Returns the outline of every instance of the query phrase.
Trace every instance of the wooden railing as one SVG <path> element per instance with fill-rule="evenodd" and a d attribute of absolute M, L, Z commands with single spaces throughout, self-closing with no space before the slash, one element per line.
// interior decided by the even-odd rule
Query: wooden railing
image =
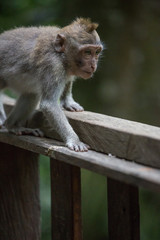
<path fill-rule="evenodd" d="M 50 157 L 51 183 L 51 203 L 52 225 L 52 240 L 82 240 L 81 199 L 81 178 L 80 169 L 84 168 L 106 176 L 108 193 L 108 216 L 109 240 L 140 240 L 140 221 L 138 191 L 138 187 L 143 187 L 152 191 L 160 192 L 160 128 L 107 116 L 91 112 L 75 113 L 65 112 L 71 124 L 80 137 L 82 141 L 90 145 L 92 150 L 84 153 L 71 151 L 63 146 L 62 142 L 55 140 L 59 137 L 46 126 L 45 118 L 41 112 L 37 112 L 27 124 L 31 127 L 40 127 L 49 138 L 41 138 L 29 136 L 16 136 L 8 133 L 2 130 L 0 132 L 0 239 L 5 240 L 40 240 L 40 214 L 39 189 L 38 156 L 42 154 Z M 5 100 L 7 112 L 12 106 L 11 101 Z"/>

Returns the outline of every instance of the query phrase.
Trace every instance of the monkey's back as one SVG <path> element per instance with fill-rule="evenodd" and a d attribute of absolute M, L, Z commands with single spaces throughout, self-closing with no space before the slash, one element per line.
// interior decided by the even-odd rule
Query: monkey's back
<path fill-rule="evenodd" d="M 0 34 L 0 63 L 2 63 L 4 59 L 8 59 L 13 57 L 15 58 L 22 55 L 22 57 L 29 54 L 29 53 L 34 47 L 39 37 L 43 37 L 42 38 L 46 36 L 50 37 L 54 37 L 55 33 L 60 29 L 56 27 L 27 27 L 25 28 L 18 28 L 4 32 L 5 33 Z"/>
<path fill-rule="evenodd" d="M 45 26 L 47 27 L 41 26 L 39 27 L 23 27 L 17 28 L 10 30 L 4 32 L 0 34 L 0 41 L 5 40 L 5 41 L 9 41 L 24 40 L 22 41 L 32 40 L 37 38 L 42 34 L 52 34 L 58 30 L 60 29 L 57 27 Z"/>
<path fill-rule="evenodd" d="M 22 90 L 18 89 L 20 79 L 22 79 L 26 82 L 27 80 L 30 85 L 29 78 L 31 78 L 31 68 L 33 73 L 34 66 L 31 62 L 31 54 L 32 54 L 34 50 L 38 40 L 41 39 L 46 38 L 47 35 L 49 39 L 50 38 L 53 38 L 53 41 L 56 33 L 59 29 L 58 27 L 27 27 L 25 28 L 18 28 L 4 32 L 4 33 L 0 34 L 0 81 L 5 81 L 8 86 L 12 88 L 18 88 L 14 90 L 20 91 Z M 12 82 L 14 81 L 14 87 L 12 87 Z M 16 85 L 15 83 L 16 81 L 17 83 Z"/>

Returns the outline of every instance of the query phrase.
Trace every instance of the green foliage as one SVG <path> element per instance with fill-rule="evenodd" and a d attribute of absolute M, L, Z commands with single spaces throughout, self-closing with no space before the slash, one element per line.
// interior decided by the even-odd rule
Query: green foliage
<path fill-rule="evenodd" d="M 140 208 L 141 218 L 141 240 L 147 240 L 151 239 L 155 240 L 159 240 L 160 236 L 160 228 L 159 230 L 160 216 L 159 214 L 160 210 L 160 194 L 155 193 L 151 193 L 143 189 L 143 190 L 140 191 L 140 202 L 141 210 Z"/>
<path fill-rule="evenodd" d="M 15 0 L 11 1 L 2 1 L 0 4 L 0 21 L 1 31 L 12 28 L 20 26 L 41 25 L 43 22 L 43 25 L 50 24 L 52 24 L 56 19 L 59 9 L 59 7 L 55 7 L 57 3 L 57 0 L 48 0 L 44 1 L 40 0 L 22 0 L 24 1 L 18 0 Z"/>
<path fill-rule="evenodd" d="M 83 223 L 84 235 L 84 239 L 89 240 L 87 239 L 96 240 L 105 240 L 107 237 L 107 190 L 106 177 L 104 177 L 98 174 L 82 169 L 81 173 L 82 179 L 82 209 Z"/>

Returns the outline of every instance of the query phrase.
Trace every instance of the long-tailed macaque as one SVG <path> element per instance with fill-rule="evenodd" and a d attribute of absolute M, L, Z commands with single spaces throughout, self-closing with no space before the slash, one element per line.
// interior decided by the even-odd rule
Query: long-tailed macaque
<path fill-rule="evenodd" d="M 49 123 L 58 133 L 69 149 L 77 151 L 87 151 L 89 147 L 85 144 L 81 142 L 69 123 L 62 110 L 61 107 L 70 111 L 83 111 L 83 107 L 74 101 L 72 94 L 72 85 L 75 77 L 80 77 L 84 79 L 90 78 L 96 70 L 99 57 L 103 48 L 101 41 L 96 31 L 98 24 L 92 22 L 88 19 L 78 18 L 69 25 L 63 28 L 53 27 L 35 27 L 19 28 L 5 32 L 0 35 L 0 90 L 8 87 L 14 90 L 20 94 L 15 106 L 7 119 L 1 101 L 0 104 L 0 125 L 5 127 L 13 133 L 20 135 L 30 133 L 36 135 L 41 134 L 36 130 L 32 129 L 22 128 L 23 124 L 36 107 L 40 101 L 40 108 L 45 115 Z"/>

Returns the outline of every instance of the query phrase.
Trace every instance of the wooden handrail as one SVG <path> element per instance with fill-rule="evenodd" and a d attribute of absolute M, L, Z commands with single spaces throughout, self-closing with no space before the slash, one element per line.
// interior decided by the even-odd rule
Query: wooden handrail
<path fill-rule="evenodd" d="M 122 159 L 110 155 L 100 153 L 90 150 L 87 152 L 74 152 L 63 146 L 62 147 L 63 143 L 56 140 L 46 138 L 42 138 L 30 136 L 16 136 L 12 134 L 8 133 L 4 131 L 0 131 L 0 142 L 6 143 L 20 148 L 40 154 L 59 160 L 66 163 L 98 173 L 102 175 L 110 177 L 114 179 L 120 180 L 140 187 L 144 187 L 147 189 L 155 191 L 160 192 L 160 170 Z"/>
<path fill-rule="evenodd" d="M 70 150 L 64 146 L 56 132 L 47 126 L 45 117 L 40 111 L 36 111 L 32 117 L 27 121 L 27 126 L 32 127 L 39 127 L 45 134 L 45 138 L 41 138 L 30 136 L 16 136 L 7 132 L 6 130 L 0 130 L 0 192 L 1 196 L 0 201 L 0 237 L 4 240 L 12 239 L 17 240 L 29 239 L 40 240 L 39 228 L 40 218 L 39 214 L 38 179 L 38 154 L 42 154 L 50 157 L 51 165 L 52 221 L 52 240 L 82 240 L 81 203 L 80 169 L 83 168 L 96 172 L 107 177 L 108 193 L 108 208 L 109 236 L 110 240 L 140 240 L 139 226 L 140 228 L 139 212 L 138 187 L 143 187 L 152 191 L 160 192 L 160 128 L 143 124 L 90 112 L 76 113 L 66 112 L 66 115 L 73 127 L 83 141 L 91 146 L 91 150 L 87 152 L 75 152 Z M 5 108 L 7 112 L 13 107 L 14 101 L 4 97 Z M 20 231 L 13 221 L 16 221 L 24 231 Z M 10 201 L 10 194 L 12 197 L 13 207 Z M 32 194 L 27 196 L 29 189 Z M 5 182 L 5 191 L 2 189 Z M 23 199 L 28 199 L 26 203 Z M 31 214 L 33 209 L 34 216 Z"/>
<path fill-rule="evenodd" d="M 117 157 L 140 163 L 157 168 L 160 168 L 160 128 L 137 122 L 130 121 L 101 114 L 86 111 L 82 112 L 70 112 L 66 111 L 65 113 L 75 131 L 76 131 L 81 140 L 88 144 L 91 148 L 93 150 L 104 153 L 111 154 Z M 44 132 L 46 136 L 51 138 L 60 140 L 56 132 L 48 126 L 45 117 L 41 112 L 37 111 L 32 117 L 29 122 L 30 127 L 39 127 Z M 10 109 L 14 102 L 6 97 L 4 98 L 6 109 Z"/>

